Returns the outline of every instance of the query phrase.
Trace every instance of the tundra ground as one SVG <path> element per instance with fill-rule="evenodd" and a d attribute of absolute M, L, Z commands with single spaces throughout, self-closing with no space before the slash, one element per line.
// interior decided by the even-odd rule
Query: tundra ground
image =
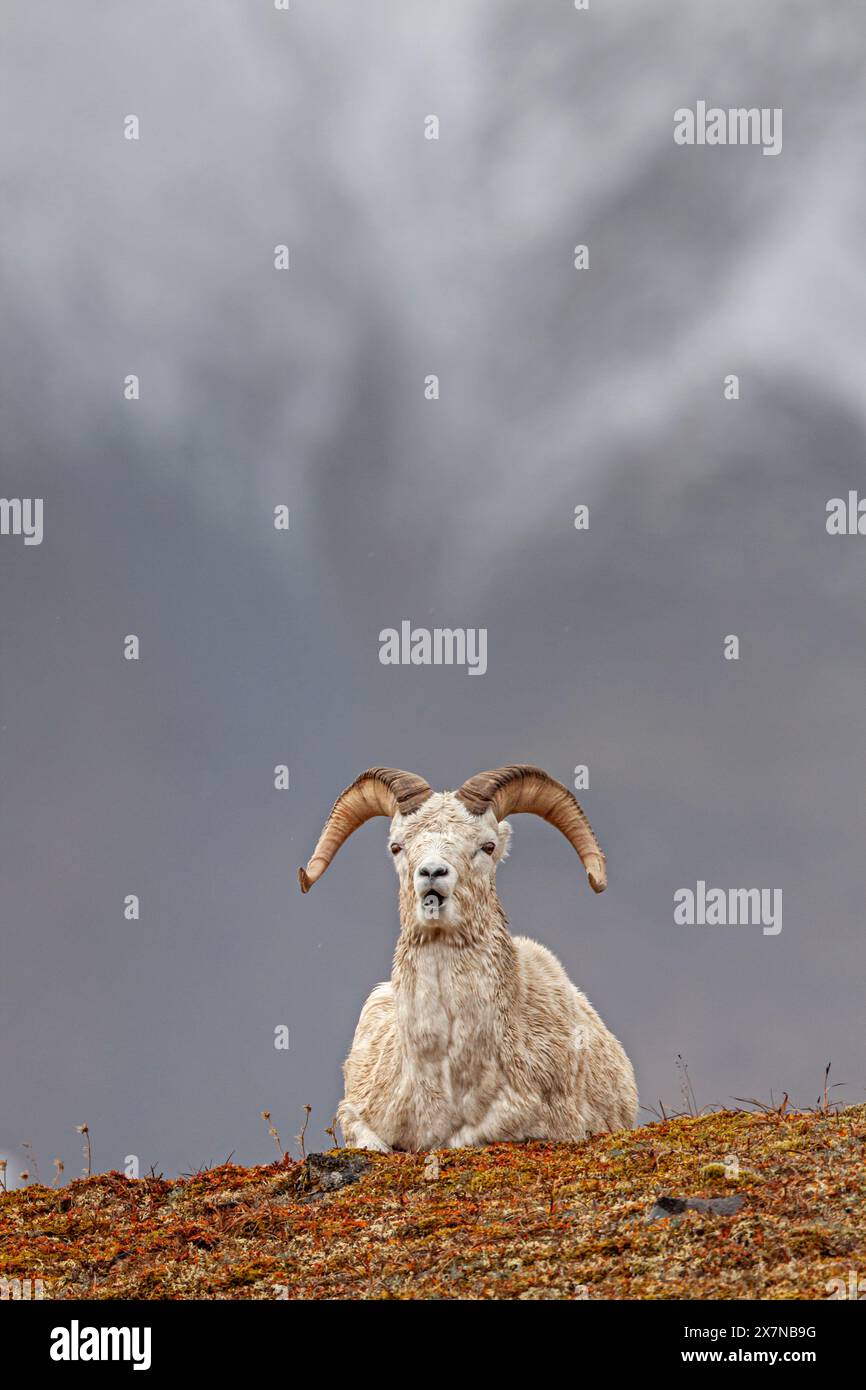
<path fill-rule="evenodd" d="M 866 1291 L 866 1104 L 831 1114 L 726 1112 L 679 1118 L 570 1145 L 536 1142 L 426 1155 L 366 1155 L 347 1150 L 254 1168 L 225 1165 L 186 1179 L 127 1179 L 116 1172 L 79 1180 L 57 1190 L 35 1185 L 0 1196 L 0 1279 L 42 1280 L 45 1298 L 243 1299 L 596 1299 L 824 1299 L 859 1276 Z M 676 1214 L 677 1203 L 657 1204 L 659 1198 L 740 1198 Z"/>

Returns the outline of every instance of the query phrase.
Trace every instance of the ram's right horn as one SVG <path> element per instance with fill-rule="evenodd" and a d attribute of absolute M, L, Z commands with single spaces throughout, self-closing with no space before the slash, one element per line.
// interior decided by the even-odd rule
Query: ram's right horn
<path fill-rule="evenodd" d="M 297 870 L 301 891 L 305 894 L 327 869 L 337 851 L 350 835 L 365 822 L 375 816 L 393 817 L 398 812 L 404 815 L 411 814 L 432 795 L 432 789 L 424 779 L 412 773 L 392 768 L 371 768 L 364 772 L 338 797 L 322 831 L 312 856 L 305 867 Z"/>

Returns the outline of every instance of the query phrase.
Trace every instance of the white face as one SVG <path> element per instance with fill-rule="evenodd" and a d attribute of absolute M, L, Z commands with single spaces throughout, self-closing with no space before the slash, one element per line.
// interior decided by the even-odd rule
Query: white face
<path fill-rule="evenodd" d="M 490 810 L 482 816 L 471 815 L 453 793 L 435 793 L 414 813 L 405 817 L 398 814 L 392 821 L 388 845 L 404 894 L 413 903 L 417 921 L 422 924 L 445 926 L 458 924 L 470 896 L 487 895 L 494 887 L 496 866 L 507 853 L 512 828 L 506 821 L 498 823 Z"/>

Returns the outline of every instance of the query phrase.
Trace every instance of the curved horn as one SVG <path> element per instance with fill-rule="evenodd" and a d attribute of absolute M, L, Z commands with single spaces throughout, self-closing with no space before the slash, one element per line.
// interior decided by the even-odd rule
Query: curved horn
<path fill-rule="evenodd" d="M 467 780 L 456 794 L 471 813 L 481 815 L 490 807 L 499 821 L 511 813 L 529 812 L 537 814 L 560 830 L 572 844 L 582 861 L 591 886 L 597 894 L 608 886 L 605 858 L 587 818 L 574 796 L 567 788 L 538 767 L 527 765 L 511 765 L 478 774 Z"/>
<path fill-rule="evenodd" d="M 391 818 L 398 812 L 405 815 L 415 811 L 432 793 L 432 789 L 424 779 L 414 774 L 393 768 L 370 768 L 341 793 L 334 805 L 307 866 L 298 870 L 298 878 L 302 892 L 306 893 L 325 871 L 339 848 L 356 829 L 372 817 L 382 815 Z"/>

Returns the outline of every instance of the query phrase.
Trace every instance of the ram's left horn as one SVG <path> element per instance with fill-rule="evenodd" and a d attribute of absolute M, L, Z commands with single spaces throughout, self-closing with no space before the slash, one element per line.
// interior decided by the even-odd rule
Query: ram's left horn
<path fill-rule="evenodd" d="M 525 812 L 538 815 L 558 829 L 572 844 L 582 861 L 590 884 L 596 893 L 603 892 L 608 883 L 605 858 L 586 815 L 573 795 L 563 784 L 552 778 L 540 768 L 528 765 L 511 765 L 478 774 L 467 780 L 456 794 L 471 813 L 479 815 L 491 808 L 499 821 L 510 814 Z"/>

